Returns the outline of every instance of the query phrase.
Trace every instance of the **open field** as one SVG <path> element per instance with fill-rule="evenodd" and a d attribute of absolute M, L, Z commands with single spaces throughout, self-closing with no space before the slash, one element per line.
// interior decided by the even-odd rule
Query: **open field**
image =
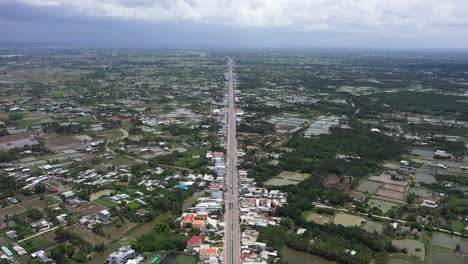
<path fill-rule="evenodd" d="M 0 113 L 0 120 L 5 121 L 9 120 L 9 122 L 10 121 L 15 125 L 21 127 L 26 127 L 35 125 L 39 124 L 43 121 L 47 121 L 51 118 L 47 115 L 35 112 L 15 112 L 21 115 L 21 119 L 15 120 L 10 120 L 9 119 L 9 114 L 5 113 Z"/>
<path fill-rule="evenodd" d="M 370 233 L 374 233 L 375 232 L 379 234 L 382 234 L 384 227 L 384 226 L 382 223 L 373 221 L 368 221 L 364 224 L 363 229 Z"/>
<path fill-rule="evenodd" d="M 56 242 L 52 239 L 48 239 L 50 238 L 45 235 L 40 235 L 27 240 L 20 243 L 20 245 L 30 252 L 34 252 L 40 250 L 44 250 L 54 245 L 55 243 Z"/>
<path fill-rule="evenodd" d="M 457 236 L 452 236 L 448 234 L 438 232 L 434 232 L 432 236 L 431 242 L 431 246 L 432 245 L 443 247 L 449 249 L 455 249 L 456 245 L 460 245 L 461 250 L 466 251 L 468 251 L 468 239 L 464 238 L 461 238 Z"/>
<path fill-rule="evenodd" d="M 409 183 L 405 181 L 399 181 L 393 180 L 391 179 L 391 175 L 383 173 L 384 174 L 382 174 L 378 176 L 370 176 L 368 179 L 368 180 L 380 182 L 390 184 L 405 186 Z"/>
<path fill-rule="evenodd" d="M 76 224 L 67 229 L 67 230 L 71 231 L 80 235 L 81 237 L 94 246 L 95 245 L 102 242 L 106 243 L 109 241 L 105 238 L 107 237 L 100 236 L 96 234 L 82 226 L 78 224 Z"/>
<path fill-rule="evenodd" d="M 320 224 L 324 224 L 329 223 L 332 221 L 331 217 L 311 212 L 307 216 L 307 222 L 314 222 Z"/>
<path fill-rule="evenodd" d="M 182 255 L 176 254 L 170 254 L 164 258 L 161 263 L 162 264 L 196 264 L 197 262 L 196 258 L 193 256 Z"/>
<path fill-rule="evenodd" d="M 384 213 L 388 212 L 391 208 L 398 206 L 398 205 L 399 204 L 388 201 L 372 198 L 368 201 L 368 205 L 371 207 L 376 207 L 382 211 Z"/>
<path fill-rule="evenodd" d="M 458 255 L 453 252 L 442 251 L 436 250 L 432 250 L 430 256 L 430 264 L 463 264 L 468 263 L 464 260 L 463 256 Z"/>
<path fill-rule="evenodd" d="M 310 174 L 300 173 L 296 172 L 282 171 L 279 175 L 275 176 L 267 181 L 266 180 L 265 185 L 277 186 L 290 185 L 297 185 L 297 184 L 311 176 Z"/>
<path fill-rule="evenodd" d="M 106 190 L 102 190 L 94 193 L 90 195 L 90 201 L 94 201 L 101 197 L 102 196 L 108 195 L 113 192 L 114 192 L 113 190 L 109 189 L 104 189 Z"/>
<path fill-rule="evenodd" d="M 425 257 L 425 248 L 424 244 L 420 241 L 416 240 L 405 239 L 403 240 L 392 240 L 392 245 L 398 248 L 399 249 L 406 249 L 407 251 L 407 255 L 411 256 L 415 256 L 419 258 L 420 260 L 424 261 Z"/>
<path fill-rule="evenodd" d="M 452 220 L 450 224 L 451 224 L 451 227 L 453 231 L 458 232 L 463 232 L 465 227 L 462 221 L 460 220 Z"/>
<path fill-rule="evenodd" d="M 382 184 L 382 183 L 371 181 L 366 180 L 357 187 L 356 190 L 360 192 L 369 193 L 376 193 L 380 186 L 381 188 Z"/>
<path fill-rule="evenodd" d="M 417 259 L 414 257 L 410 257 L 405 255 L 397 254 L 392 254 L 388 259 L 387 264 L 422 264 L 426 262 L 421 262 Z"/>
<path fill-rule="evenodd" d="M 353 226 L 361 226 L 362 222 L 361 224 L 363 218 L 359 216 L 352 215 L 343 213 L 339 213 L 334 217 L 333 221 L 335 224 L 339 224 L 342 225 L 346 227 Z"/>
<path fill-rule="evenodd" d="M 437 183 L 436 179 L 435 178 L 432 173 L 422 172 L 418 171 L 415 176 L 415 182 L 418 182 L 428 184 Z"/>
<path fill-rule="evenodd" d="M 402 200 L 404 199 L 405 193 L 397 191 L 386 189 L 381 188 L 375 193 L 378 195 L 395 199 Z"/>
<path fill-rule="evenodd" d="M 115 207 L 116 205 L 116 203 L 115 203 L 109 199 L 105 197 L 101 197 L 94 201 L 95 203 L 100 205 L 103 206 L 110 208 Z"/>
<path fill-rule="evenodd" d="M 114 240 L 119 238 L 130 230 L 138 225 L 137 223 L 128 222 L 128 221 L 118 227 L 114 224 L 112 225 L 107 225 L 103 227 L 103 230 L 105 235 L 110 237 L 110 240 Z"/>
<path fill-rule="evenodd" d="M 26 211 L 27 209 L 21 205 L 13 205 L 11 206 L 10 206 L 3 208 L 0 209 L 0 218 L 4 218 L 7 215 L 11 216 L 14 215 L 21 213 Z"/>
<path fill-rule="evenodd" d="M 60 203 L 61 201 L 57 200 L 59 199 L 54 197 L 56 196 L 50 196 L 42 200 L 38 199 L 33 200 L 22 203 L 22 206 L 26 208 L 33 208 L 40 209 L 56 204 Z"/>

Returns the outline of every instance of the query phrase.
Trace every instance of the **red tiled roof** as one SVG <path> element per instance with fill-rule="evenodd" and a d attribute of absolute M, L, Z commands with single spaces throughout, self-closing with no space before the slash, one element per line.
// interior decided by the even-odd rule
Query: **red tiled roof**
<path fill-rule="evenodd" d="M 211 255 L 217 254 L 217 248 L 204 248 L 200 250 L 206 254 L 213 254 Z"/>
<path fill-rule="evenodd" d="M 193 244 L 197 243 L 201 241 L 201 237 L 199 236 L 193 236 L 186 242 L 189 244 Z"/>
<path fill-rule="evenodd" d="M 192 213 L 188 214 L 187 214 L 184 219 L 183 223 L 192 223 L 192 222 L 194 218 L 195 214 L 190 214 Z"/>

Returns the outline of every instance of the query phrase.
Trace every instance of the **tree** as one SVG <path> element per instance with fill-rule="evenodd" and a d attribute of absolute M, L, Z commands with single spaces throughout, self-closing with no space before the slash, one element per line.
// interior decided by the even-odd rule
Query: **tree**
<path fill-rule="evenodd" d="M 28 216 L 31 220 L 36 221 L 40 220 L 43 216 L 41 211 L 35 208 L 31 209 L 29 209 L 27 213 Z"/>
<path fill-rule="evenodd" d="M 62 243 L 60 243 L 51 250 L 51 257 L 59 264 L 66 263 L 66 248 L 64 244 Z"/>
<path fill-rule="evenodd" d="M 10 121 L 15 121 L 20 120 L 24 117 L 23 116 L 21 113 L 13 112 L 15 113 L 10 113 L 8 117 Z"/>

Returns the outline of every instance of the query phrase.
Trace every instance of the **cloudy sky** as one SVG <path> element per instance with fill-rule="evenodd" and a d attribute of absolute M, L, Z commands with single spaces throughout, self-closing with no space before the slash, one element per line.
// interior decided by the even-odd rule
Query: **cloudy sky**
<path fill-rule="evenodd" d="M 388 48 L 468 48 L 468 0 L 0 0 L 0 43 L 41 43 L 72 46 L 105 47 L 244 47 L 285 47 L 355 47 Z"/>

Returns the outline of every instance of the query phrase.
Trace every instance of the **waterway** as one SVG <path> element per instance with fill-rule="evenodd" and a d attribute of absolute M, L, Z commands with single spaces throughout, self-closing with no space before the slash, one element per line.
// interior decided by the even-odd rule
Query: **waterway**
<path fill-rule="evenodd" d="M 190 208 L 195 201 L 197 201 L 198 198 L 202 197 L 205 192 L 206 191 L 198 191 L 200 192 L 196 192 L 190 196 L 185 199 L 182 204 L 182 211 L 185 212 Z"/>
<path fill-rule="evenodd" d="M 327 260 L 321 257 L 307 253 L 295 250 L 286 246 L 281 249 L 281 258 L 289 263 L 300 264 L 334 264 L 335 262 Z"/>

